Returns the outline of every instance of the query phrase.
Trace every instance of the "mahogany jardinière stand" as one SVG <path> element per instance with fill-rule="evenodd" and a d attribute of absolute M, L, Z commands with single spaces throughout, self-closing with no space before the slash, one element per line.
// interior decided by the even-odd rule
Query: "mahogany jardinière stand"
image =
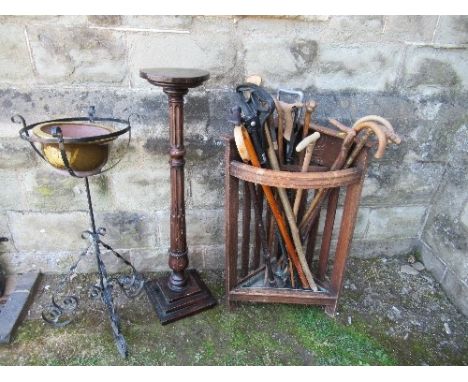
<path fill-rule="evenodd" d="M 183 109 L 184 97 L 190 88 L 198 87 L 209 78 L 209 73 L 203 70 L 195 69 L 169 68 L 140 69 L 140 76 L 152 84 L 163 88 L 169 99 L 170 159 L 171 203 L 169 265 L 172 271 L 170 275 L 146 283 L 147 294 L 162 324 L 166 324 L 214 306 L 216 301 L 195 270 L 186 270 L 189 264 L 186 240 L 185 205 L 184 196 L 184 162 L 185 150 L 183 140 Z"/>

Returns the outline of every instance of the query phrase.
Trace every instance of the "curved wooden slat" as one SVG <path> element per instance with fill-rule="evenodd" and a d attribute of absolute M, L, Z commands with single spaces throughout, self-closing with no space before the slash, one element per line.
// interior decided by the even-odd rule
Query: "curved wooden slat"
<path fill-rule="evenodd" d="M 229 168 L 230 175 L 242 180 L 259 184 L 275 187 L 301 189 L 326 188 L 333 188 L 343 186 L 347 186 L 354 183 L 359 182 L 362 173 L 360 169 L 356 168 L 341 170 L 321 172 L 311 172 L 301 173 L 297 172 L 277 171 L 268 169 L 258 168 L 242 163 L 235 161 L 231 161 Z"/>

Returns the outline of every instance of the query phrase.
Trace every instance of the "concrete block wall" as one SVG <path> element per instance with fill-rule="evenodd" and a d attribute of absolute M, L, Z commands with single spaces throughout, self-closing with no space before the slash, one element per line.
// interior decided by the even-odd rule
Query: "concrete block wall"
<path fill-rule="evenodd" d="M 366 114 L 379 114 L 389 119 L 404 141 L 399 147 L 391 147 L 382 161 L 373 160 L 366 180 L 352 254 L 365 257 L 408 253 L 424 243 L 424 254 L 444 266 L 433 266 L 435 274 L 441 274 L 447 290 L 466 289 L 466 233 L 457 222 L 466 222 L 466 201 L 456 198 L 466 190 L 461 183 L 466 165 L 460 158 L 466 153 L 460 143 L 466 135 L 468 88 L 468 18 L 463 16 L 301 16 L 295 17 L 105 16 L 0 16 L 0 235 L 10 240 L 0 246 L 1 258 L 11 272 L 39 269 L 45 272 L 64 272 L 81 246 L 80 232 L 87 228 L 86 205 L 83 185 L 77 180 L 55 174 L 17 137 L 18 126 L 10 122 L 11 115 L 21 113 L 29 123 L 65 116 L 85 115 L 89 105 L 95 105 L 98 115 L 124 117 L 136 112 L 133 139 L 130 148 L 117 168 L 91 180 L 98 222 L 108 228 L 108 241 L 127 254 L 143 270 L 167 270 L 169 191 L 167 157 L 167 110 L 165 94 L 138 77 L 139 68 L 155 66 L 199 67 L 210 71 L 212 78 L 202 87 L 189 92 L 186 108 L 186 190 L 188 235 L 191 263 L 200 268 L 221 268 L 223 264 L 223 144 L 219 136 L 232 130 L 225 118 L 233 100 L 233 89 L 247 74 L 262 74 L 266 87 L 275 92 L 278 87 L 300 88 L 319 105 L 314 118 L 323 124 L 329 116 L 349 124 Z M 447 222 L 453 223 L 459 231 L 446 230 Z M 93 262 L 82 265 L 83 272 L 92 268 Z M 451 204 L 452 212 L 446 212 L 446 204 Z"/>

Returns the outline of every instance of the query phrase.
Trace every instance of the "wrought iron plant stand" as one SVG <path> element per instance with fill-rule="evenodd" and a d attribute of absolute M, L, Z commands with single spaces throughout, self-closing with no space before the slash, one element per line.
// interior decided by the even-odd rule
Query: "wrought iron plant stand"
<path fill-rule="evenodd" d="M 28 126 L 21 115 L 12 116 L 12 121 L 23 125 L 19 133 L 21 138 L 30 143 L 36 153 L 43 159 L 61 172 L 76 178 L 84 178 L 90 221 L 90 228 L 82 233 L 82 238 L 88 240 L 89 244 L 69 270 L 67 274 L 60 283 L 56 295 L 52 297 L 52 304 L 43 308 L 42 317 L 46 322 L 56 327 L 63 327 L 73 320 L 79 301 L 77 295 L 65 293 L 65 287 L 71 280 L 80 261 L 90 253 L 94 253 L 96 258 L 99 277 L 99 284 L 91 287 L 89 296 L 93 298 L 100 297 L 106 308 L 110 319 L 113 336 L 118 350 L 122 357 L 128 357 L 128 347 L 121 330 L 121 322 L 112 295 L 114 284 L 119 285 L 127 297 L 134 298 L 141 292 L 144 286 L 144 278 L 128 260 L 101 239 L 107 233 L 105 228 L 96 226 L 90 190 L 88 177 L 101 174 L 109 170 L 119 163 L 121 158 L 104 170 L 109 156 L 109 145 L 119 137 L 128 134 L 127 148 L 131 139 L 131 131 L 130 116 L 127 120 L 112 118 L 101 118 L 95 117 L 95 108 L 91 106 L 88 117 L 65 118 L 39 122 Z M 114 277 L 109 277 L 103 258 L 103 250 L 108 251 L 130 268 L 130 274 Z"/>

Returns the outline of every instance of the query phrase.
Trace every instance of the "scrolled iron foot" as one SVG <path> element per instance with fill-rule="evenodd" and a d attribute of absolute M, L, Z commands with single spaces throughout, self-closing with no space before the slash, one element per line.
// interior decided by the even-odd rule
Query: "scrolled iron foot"
<path fill-rule="evenodd" d="M 142 275 L 138 273 L 134 274 L 128 275 L 123 275 L 117 278 L 110 279 L 112 281 L 116 281 L 121 288 L 125 295 L 129 298 L 135 298 L 140 294 L 143 289 L 144 285 L 144 279 Z"/>
<path fill-rule="evenodd" d="M 77 309 L 79 301 L 77 297 L 73 296 L 65 296 L 58 304 L 54 296 L 52 299 L 52 304 L 44 308 L 41 315 L 44 321 L 51 325 L 55 327 L 63 327 L 67 325 L 73 321 L 76 309 Z"/>
<path fill-rule="evenodd" d="M 102 296 L 102 291 L 99 285 L 94 285 L 89 288 L 88 295 L 90 298 L 95 299 Z"/>

